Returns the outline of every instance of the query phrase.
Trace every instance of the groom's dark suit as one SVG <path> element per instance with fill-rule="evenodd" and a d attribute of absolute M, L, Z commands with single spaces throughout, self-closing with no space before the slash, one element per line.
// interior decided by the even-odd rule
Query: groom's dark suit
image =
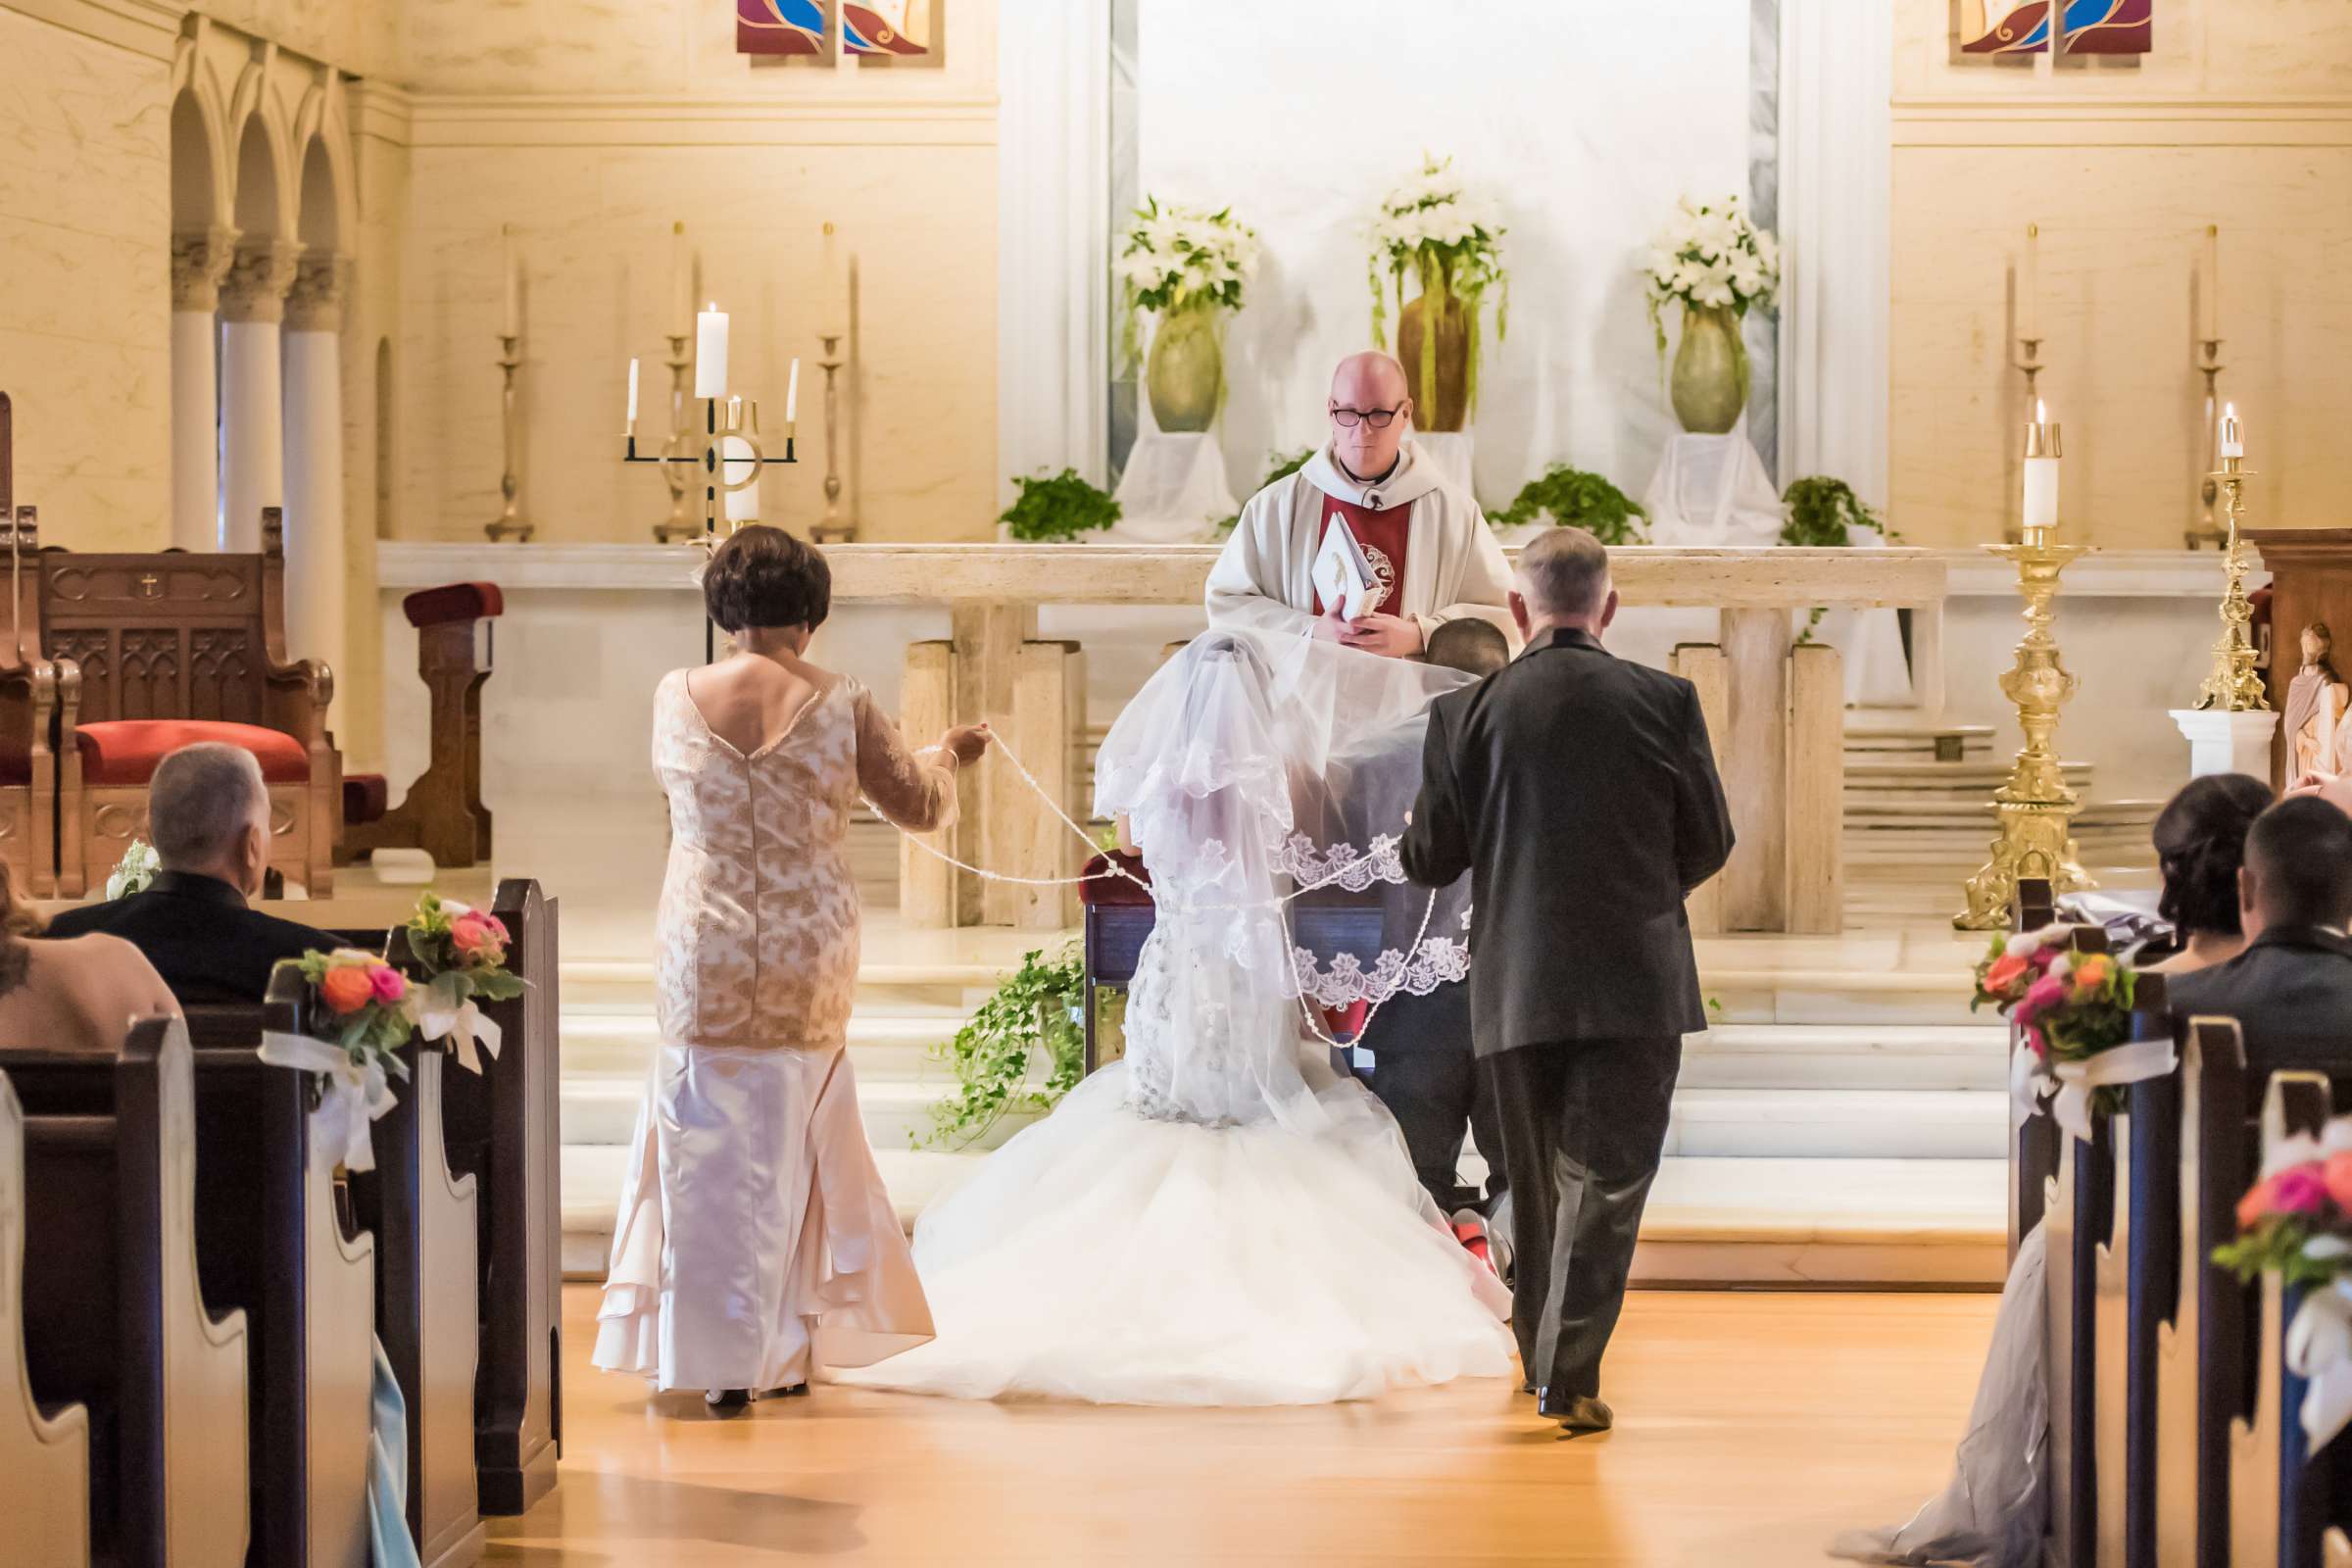
<path fill-rule="evenodd" d="M 1706 1027 L 1683 898 L 1727 860 L 1734 834 L 1694 689 L 1685 680 L 1611 657 L 1589 633 L 1560 629 L 1533 642 L 1514 663 L 1478 686 L 1442 697 L 1431 710 L 1422 789 L 1401 850 L 1406 872 L 1424 886 L 1443 886 L 1468 869 L 1473 877 L 1472 986 L 1474 1048 L 1495 1090 L 1514 1209 L 1516 1327 L 1528 1378 L 1546 1391 L 1547 1407 L 1597 1392 L 1599 1363 L 1620 1309 L 1641 1214 L 1663 1149 L 1683 1035 Z"/>

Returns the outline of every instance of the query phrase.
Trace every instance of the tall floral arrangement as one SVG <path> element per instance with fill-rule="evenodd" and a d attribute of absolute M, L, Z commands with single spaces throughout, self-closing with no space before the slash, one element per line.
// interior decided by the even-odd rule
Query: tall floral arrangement
<path fill-rule="evenodd" d="M 1781 276 L 1778 242 L 1770 231 L 1755 226 L 1736 195 L 1712 202 L 1694 203 L 1687 196 L 1680 201 L 1676 214 L 1657 234 L 1639 266 L 1646 286 L 1647 307 L 1660 356 L 1665 355 L 1666 337 L 1661 312 L 1670 304 L 1679 303 L 1689 310 L 1727 309 L 1741 318 L 1753 307 L 1769 307 L 1777 297 Z"/>
<path fill-rule="evenodd" d="M 2268 1153 L 2258 1183 L 2243 1197 L 2237 1210 L 2238 1240 L 2216 1250 L 2215 1261 L 2249 1282 L 2262 1272 L 2278 1273 L 2285 1286 L 2304 1292 L 2283 1346 L 2288 1369 L 2307 1383 L 2299 1417 L 2310 1446 L 2315 1452 L 2352 1423 L 2352 1116 L 2331 1120 L 2321 1136 L 2302 1135 L 2284 1140 Z"/>
<path fill-rule="evenodd" d="M 1246 279 L 1255 265 L 1259 245 L 1255 231 L 1233 217 L 1230 207 L 1213 211 L 1147 198 L 1119 231 L 1114 272 L 1122 288 L 1123 316 L 1122 352 L 1130 367 L 1138 359 L 1138 320 L 1144 312 L 1165 317 L 1191 308 L 1209 307 L 1235 312 L 1243 306 Z"/>
<path fill-rule="evenodd" d="M 1462 302 L 1468 334 L 1465 386 L 1466 404 L 1475 407 L 1484 297 L 1491 288 L 1496 291 L 1496 338 L 1507 335 L 1508 278 L 1499 248 L 1506 230 L 1494 204 L 1455 174 L 1449 158 L 1426 158 L 1420 172 L 1384 196 L 1369 231 L 1371 250 L 1368 267 L 1374 343 L 1385 348 L 1388 341 L 1389 285 L 1393 280 L 1399 316 L 1403 311 L 1405 278 L 1416 278 L 1424 295 L 1434 299 L 1449 294 Z M 1421 335 L 1417 365 L 1405 368 L 1418 388 L 1437 384 L 1437 323 L 1431 321 Z"/>

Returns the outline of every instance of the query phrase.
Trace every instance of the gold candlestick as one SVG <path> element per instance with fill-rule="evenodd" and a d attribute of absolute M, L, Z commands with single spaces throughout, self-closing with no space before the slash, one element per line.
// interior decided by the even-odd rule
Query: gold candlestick
<path fill-rule="evenodd" d="M 658 543 L 675 543 L 701 536 L 705 525 L 687 514 L 687 500 L 693 488 L 694 462 L 687 419 L 692 363 L 687 334 L 665 334 L 670 352 L 665 363 L 672 374 L 670 401 L 670 432 L 660 452 L 661 473 L 671 499 L 667 517 L 653 528 Z"/>
<path fill-rule="evenodd" d="M 822 333 L 819 338 L 824 350 L 818 364 L 825 376 L 824 397 L 826 423 L 826 472 L 822 485 L 825 507 L 821 519 L 810 528 L 810 539 L 817 544 L 854 542 L 857 533 L 856 522 L 844 518 L 840 506 L 843 484 L 838 465 L 839 433 L 839 397 L 836 377 L 847 362 L 840 354 L 841 333 Z"/>
<path fill-rule="evenodd" d="M 529 543 L 535 530 L 534 525 L 521 519 L 519 513 L 519 466 L 521 430 L 518 401 L 517 378 L 522 362 L 519 352 L 520 336 L 516 333 L 500 333 L 502 350 L 497 362 L 503 374 L 502 408 L 504 464 L 500 488 L 503 504 L 500 515 L 483 528 L 491 542 L 502 542 L 509 537 Z"/>
<path fill-rule="evenodd" d="M 2184 534 L 2184 544 L 2190 551 L 2225 543 L 2224 529 L 2217 521 L 2214 511 L 2218 490 L 2216 475 L 2221 461 L 2218 454 L 2219 424 L 2222 407 L 2218 392 L 2218 377 L 2224 368 L 2219 360 L 2220 338 L 2200 338 L 2197 369 L 2204 379 L 2204 459 L 2208 468 L 2199 482 L 2195 520 Z"/>
<path fill-rule="evenodd" d="M 2225 524 L 2225 593 L 2217 612 L 2224 627 L 2213 648 L 2213 663 L 2193 706 L 2199 710 L 2271 711 L 2250 630 L 2252 612 L 2243 584 L 2249 568 L 2240 532 L 2243 481 L 2254 472 L 2244 468 L 2241 456 L 2225 456 L 2208 479 L 2218 488 Z M 2235 419 L 2225 419 L 2225 440 L 2229 442 Z"/>

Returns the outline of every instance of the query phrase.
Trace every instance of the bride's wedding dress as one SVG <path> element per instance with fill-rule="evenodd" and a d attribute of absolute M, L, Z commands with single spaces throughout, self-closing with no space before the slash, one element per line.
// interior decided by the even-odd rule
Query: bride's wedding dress
<path fill-rule="evenodd" d="M 1380 996 L 1460 975 L 1460 947 L 1445 933 L 1368 973 L 1346 961 L 1324 971 L 1293 949 L 1279 892 L 1335 873 L 1353 890 L 1399 877 L 1392 846 L 1339 842 L 1328 765 L 1339 748 L 1399 725 L 1457 676 L 1301 640 L 1218 632 L 1198 639 L 1158 673 L 1116 723 L 1098 760 L 1098 810 L 1126 816 L 1151 871 L 1157 913 L 1129 995 L 1126 1058 L 1098 1072 L 921 1217 L 914 1252 L 939 1331 L 934 1342 L 841 1379 L 854 1385 L 976 1397 L 1021 1396 L 1161 1404 L 1279 1404 L 1371 1397 L 1391 1388 L 1514 1371 L 1505 1291 L 1453 1239 L 1417 1180 L 1392 1117 L 1300 1029 L 1300 994 Z"/>

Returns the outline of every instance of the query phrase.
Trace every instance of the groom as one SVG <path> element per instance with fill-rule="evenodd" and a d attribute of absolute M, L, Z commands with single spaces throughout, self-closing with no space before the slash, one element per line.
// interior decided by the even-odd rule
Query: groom
<path fill-rule="evenodd" d="M 1406 436 L 1413 409 L 1399 363 L 1382 353 L 1359 353 L 1340 362 L 1327 402 L 1330 439 L 1303 468 L 1267 486 L 1249 501 L 1206 584 L 1205 607 L 1211 627 L 1243 626 L 1262 631 L 1303 631 L 1383 657 L 1410 658 L 1425 652 L 1431 633 L 1447 620 L 1476 614 L 1510 632 L 1504 605 L 1510 576 L 1507 564 L 1474 499 L 1446 481 Z M 1351 620 L 1321 601 L 1313 580 L 1313 564 L 1336 518 L 1353 532 L 1376 580 L 1361 612 Z"/>
<path fill-rule="evenodd" d="M 1514 1328 L 1540 1411 L 1572 1431 L 1607 1430 L 1614 1418 L 1598 1396 L 1600 1361 L 1620 1311 L 1642 1209 L 1660 1161 L 1684 1035 L 1706 1027 L 1683 899 L 1726 862 L 1734 835 L 1694 689 L 1688 681 L 1611 657 L 1599 641 L 1618 608 L 1605 551 L 1589 532 L 1558 526 L 1523 550 L 1508 607 L 1528 646 L 1512 664 L 1479 685 L 1444 695 L 1431 708 L 1422 785 L 1400 851 L 1407 874 L 1428 888 L 1472 875 L 1471 981 L 1474 1046 L 1498 1108 L 1515 1226 Z"/>

